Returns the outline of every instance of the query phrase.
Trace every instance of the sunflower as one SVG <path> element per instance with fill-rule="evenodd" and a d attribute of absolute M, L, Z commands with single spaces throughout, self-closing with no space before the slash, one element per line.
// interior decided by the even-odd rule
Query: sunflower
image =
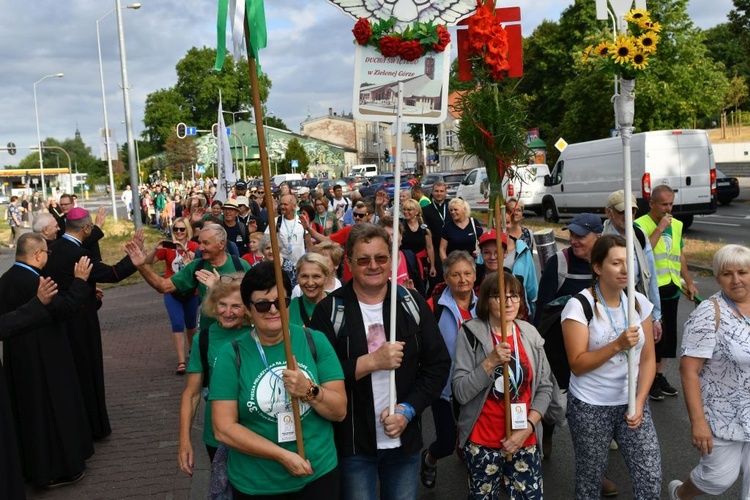
<path fill-rule="evenodd" d="M 606 42 L 602 42 L 596 47 L 595 52 L 599 57 L 605 58 L 609 56 L 611 51 L 611 44 L 610 44 Z"/>
<path fill-rule="evenodd" d="M 633 68 L 637 70 L 644 70 L 648 65 L 648 54 L 641 52 L 635 52 L 632 57 L 631 62 Z"/>
<path fill-rule="evenodd" d="M 659 23 L 648 20 L 641 22 L 639 22 L 639 27 L 644 30 L 649 30 L 654 32 L 657 33 L 661 31 L 661 27 Z"/>
<path fill-rule="evenodd" d="M 629 22 L 640 22 L 643 20 L 649 20 L 649 15 L 647 11 L 642 9 L 633 9 L 625 15 L 625 20 Z"/>
<path fill-rule="evenodd" d="M 613 45 L 611 54 L 616 64 L 626 64 L 631 59 L 632 55 L 635 51 L 635 48 L 630 38 L 621 35 L 618 36 L 616 41 Z"/>
<path fill-rule="evenodd" d="M 648 32 L 643 34 L 639 37 L 637 41 L 637 45 L 643 52 L 648 54 L 652 54 L 656 53 L 657 44 L 659 40 L 659 34 L 652 32 Z"/>

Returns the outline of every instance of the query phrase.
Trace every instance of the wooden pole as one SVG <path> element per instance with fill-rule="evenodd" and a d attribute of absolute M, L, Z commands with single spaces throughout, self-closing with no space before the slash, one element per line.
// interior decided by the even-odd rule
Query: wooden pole
<path fill-rule="evenodd" d="M 495 199 L 495 214 L 496 238 L 498 257 L 498 289 L 500 308 L 501 338 L 502 342 L 507 342 L 506 305 L 504 276 L 502 242 L 502 236 L 505 231 L 505 219 L 502 215 L 501 210 L 501 201 L 502 197 L 499 193 Z M 504 362 L 503 368 L 504 403 L 505 411 L 505 431 L 506 439 L 510 437 L 512 431 L 510 406 L 511 406 L 509 375 L 509 367 L 507 362 Z M 506 454 L 506 461 L 512 460 L 512 455 Z M 518 359 L 515 363 L 519 363 Z"/>
<path fill-rule="evenodd" d="M 281 258 L 275 222 L 276 214 L 273 202 L 270 179 L 270 171 L 266 148 L 262 117 L 262 111 L 256 62 L 252 56 L 252 52 L 249 40 L 249 26 L 245 18 L 245 39 L 247 50 L 254 112 L 259 145 L 259 149 L 264 189 L 264 198 L 268 214 L 270 237 L 274 259 L 273 261 L 283 333 L 283 338 L 287 368 L 291 370 L 296 369 L 296 364 L 292 352 L 289 325 L 289 317 L 287 305 L 283 298 L 288 295 L 283 285 L 283 272 L 281 268 Z M 299 456 L 305 460 L 305 455 L 300 412 L 299 399 L 295 397 L 291 399 L 295 426 L 296 442 Z"/>

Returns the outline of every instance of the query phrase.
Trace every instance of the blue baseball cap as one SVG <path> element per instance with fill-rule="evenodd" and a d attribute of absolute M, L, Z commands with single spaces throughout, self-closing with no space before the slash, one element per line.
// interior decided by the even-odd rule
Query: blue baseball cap
<path fill-rule="evenodd" d="M 579 236 L 583 237 L 592 232 L 596 234 L 601 234 L 603 231 L 602 221 L 599 215 L 589 213 L 577 214 L 564 229 L 569 230 Z"/>

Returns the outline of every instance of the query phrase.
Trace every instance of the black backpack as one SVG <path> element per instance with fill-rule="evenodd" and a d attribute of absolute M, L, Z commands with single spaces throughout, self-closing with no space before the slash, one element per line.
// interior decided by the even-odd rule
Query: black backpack
<path fill-rule="evenodd" d="M 569 388 L 570 368 L 565 347 L 562 331 L 561 320 L 562 311 L 569 300 L 574 298 L 581 303 L 588 325 L 593 316 L 591 305 L 586 297 L 579 293 L 574 296 L 567 295 L 556 299 L 543 306 L 541 319 L 538 331 L 545 341 L 544 349 L 553 374 L 557 381 L 560 388 L 565 389 Z"/>

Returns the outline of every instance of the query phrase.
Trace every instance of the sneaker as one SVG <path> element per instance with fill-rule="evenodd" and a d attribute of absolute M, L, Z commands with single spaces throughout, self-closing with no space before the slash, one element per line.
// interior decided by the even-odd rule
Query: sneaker
<path fill-rule="evenodd" d="M 427 463 L 427 456 L 430 450 L 426 449 L 421 453 L 420 468 L 420 480 L 424 487 L 431 489 L 435 487 L 436 482 L 437 470 L 437 466 L 432 466 Z"/>
<path fill-rule="evenodd" d="M 662 391 L 658 374 L 653 383 L 649 392 L 650 399 L 656 401 L 662 401 L 665 397 Z"/>
<path fill-rule="evenodd" d="M 676 396 L 678 393 L 677 389 L 670 385 L 666 378 L 663 374 L 657 375 L 657 379 L 660 379 L 660 387 L 663 394 L 667 396 Z"/>
<path fill-rule="evenodd" d="M 669 499 L 672 500 L 679 500 L 679 497 L 677 495 L 676 491 L 683 483 L 684 482 L 678 480 L 674 480 L 669 483 L 668 488 Z"/>

